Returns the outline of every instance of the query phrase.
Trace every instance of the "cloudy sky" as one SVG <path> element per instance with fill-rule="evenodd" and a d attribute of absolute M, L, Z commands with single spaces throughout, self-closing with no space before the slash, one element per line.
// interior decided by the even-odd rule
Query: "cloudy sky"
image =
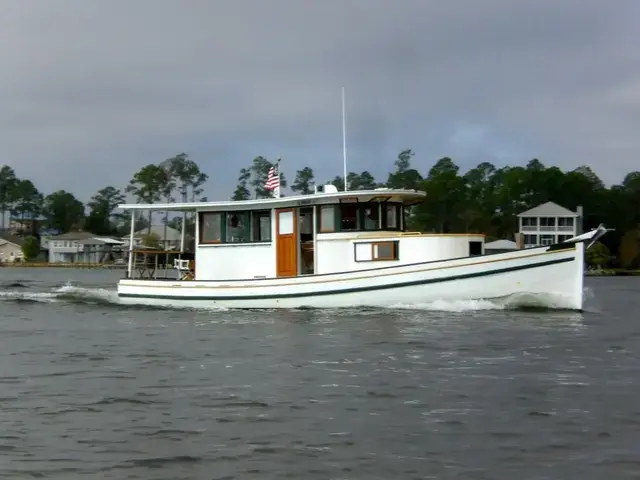
<path fill-rule="evenodd" d="M 450 156 L 465 170 L 485 160 L 502 165 L 523 163 L 534 157 L 567 169 L 587 163 L 608 183 L 619 183 L 626 172 L 640 168 L 640 2 L 636 0 L 539 0 L 526 2 L 513 0 L 102 0 L 1 0 L 0 13 L 0 162 L 12 165 L 19 176 L 32 179 L 44 193 L 66 188 L 84 200 L 105 185 L 125 186 L 136 169 L 184 151 L 210 175 L 206 193 L 214 200 L 229 197 L 240 169 L 258 155 L 283 158 L 283 170 L 289 178 L 300 168 L 311 165 L 320 181 L 342 174 L 341 85 L 346 87 L 349 171 L 368 170 L 384 180 L 399 150 L 411 147 L 416 153 L 415 166 L 425 173 L 439 157 Z"/>

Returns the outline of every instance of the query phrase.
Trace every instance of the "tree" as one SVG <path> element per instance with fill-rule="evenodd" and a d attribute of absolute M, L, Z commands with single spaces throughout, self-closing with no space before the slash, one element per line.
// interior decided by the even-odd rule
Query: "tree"
<path fill-rule="evenodd" d="M 417 170 L 411 167 L 411 159 L 415 154 L 410 148 L 402 151 L 398 154 L 397 159 L 394 164 L 396 168 L 395 172 L 389 174 L 386 185 L 388 188 L 399 189 L 408 189 L 419 190 L 422 185 L 423 178 Z"/>
<path fill-rule="evenodd" d="M 367 171 L 363 171 L 362 173 L 349 172 L 347 175 L 347 184 L 348 190 L 365 190 L 374 189 L 380 186 L 371 173 Z M 332 181 L 328 182 L 336 187 L 338 191 L 344 191 L 344 182 L 343 177 L 336 176 Z"/>
<path fill-rule="evenodd" d="M 620 263 L 623 268 L 630 269 L 634 269 L 640 267 L 640 229 L 634 229 L 626 232 L 622 237 L 620 242 L 619 253 Z"/>
<path fill-rule="evenodd" d="M 63 190 L 60 190 L 47 196 L 44 201 L 44 205 L 42 213 L 49 228 L 56 230 L 60 233 L 66 233 L 81 225 L 84 219 L 84 205 L 70 193 Z"/>
<path fill-rule="evenodd" d="M 179 165 L 184 163 L 186 154 L 181 154 L 181 156 L 172 157 L 160 163 L 160 167 L 165 171 L 165 179 L 161 187 L 161 196 L 163 197 L 164 203 L 168 204 L 174 202 L 173 194 L 177 186 L 179 181 L 177 169 L 180 168 Z M 164 226 L 163 239 L 166 243 L 168 224 L 169 220 L 169 210 L 167 209 L 164 216 L 163 223 Z M 186 201 L 187 190 L 187 186 L 185 182 L 180 182 L 180 190 L 184 201 Z"/>
<path fill-rule="evenodd" d="M 208 179 L 208 175 L 202 172 L 200 168 L 196 162 L 190 159 L 186 153 L 180 153 L 166 160 L 161 164 L 166 170 L 169 178 L 169 182 L 173 182 L 174 186 L 181 195 L 181 202 L 194 202 L 198 200 L 203 192 L 202 186 Z"/>
<path fill-rule="evenodd" d="M 367 171 L 363 171 L 363 172 L 359 174 L 352 172 L 348 173 L 347 178 L 347 185 L 349 190 L 371 190 L 376 188 L 379 186 L 375 179 L 371 173 Z"/>
<path fill-rule="evenodd" d="M 237 201 L 243 200 L 247 200 L 251 198 L 251 193 L 248 187 L 248 184 L 251 178 L 251 170 L 247 168 L 243 168 L 240 172 L 238 179 L 238 184 L 235 189 L 232 196 L 232 200 Z"/>
<path fill-rule="evenodd" d="M 175 188 L 180 194 L 181 202 L 185 203 L 189 201 L 193 202 L 198 201 L 206 201 L 206 197 L 202 197 L 203 190 L 202 186 L 208 179 L 208 175 L 202 172 L 200 168 L 196 162 L 190 159 L 186 153 L 180 153 L 166 160 L 161 164 L 166 171 L 168 178 L 164 190 L 165 197 L 171 201 L 171 194 Z M 187 215 L 183 212 L 182 217 L 185 222 L 185 228 L 188 233 L 195 234 L 195 212 L 190 220 L 187 219 Z M 166 240 L 166 226 L 169 222 L 168 211 L 165 214 L 165 229 L 164 234 Z"/>
<path fill-rule="evenodd" d="M 597 268 L 605 268 L 609 264 L 611 257 L 610 251 L 604 244 L 600 242 L 595 242 L 585 253 L 585 259 L 587 263 L 590 267 Z"/>
<path fill-rule="evenodd" d="M 250 168 L 251 176 L 250 186 L 254 189 L 255 198 L 272 198 L 272 192 L 264 187 L 267 179 L 270 168 L 274 166 L 275 164 L 271 162 L 264 157 L 260 156 L 254 158 Z M 287 186 L 287 182 L 283 172 L 279 171 L 280 179 L 280 185 L 282 189 Z"/>
<path fill-rule="evenodd" d="M 334 185 L 338 191 L 344 191 L 344 186 L 345 186 L 344 182 L 344 178 L 340 176 L 335 176 L 334 179 L 326 183 Z"/>
<path fill-rule="evenodd" d="M 161 249 L 161 241 L 160 237 L 156 234 L 152 232 L 145 235 L 141 238 L 142 246 L 154 249 Z"/>
<path fill-rule="evenodd" d="M 43 199 L 42 195 L 30 180 L 17 180 L 14 187 L 12 197 L 12 205 L 10 211 L 13 216 L 18 218 L 23 221 L 28 218 L 34 221 L 41 212 L 42 203 Z"/>
<path fill-rule="evenodd" d="M 6 226 L 5 219 L 6 221 L 6 212 L 11 209 L 14 200 L 16 185 L 18 180 L 13 169 L 7 165 L 0 166 L 0 212 L 2 216 L 0 230 L 4 230 Z"/>
<path fill-rule="evenodd" d="M 314 182 L 314 174 L 313 170 L 309 167 L 304 167 L 304 168 L 296 172 L 296 176 L 294 182 L 291 187 L 292 191 L 299 193 L 303 195 L 307 195 L 313 193 L 312 186 Z"/>
<path fill-rule="evenodd" d="M 136 173 L 126 188 L 126 192 L 131 193 L 135 196 L 138 203 L 146 203 L 151 204 L 161 200 L 163 193 L 166 193 L 166 185 L 168 181 L 168 175 L 166 170 L 158 165 L 152 164 L 148 164 Z M 148 211 L 148 233 L 151 233 L 152 217 L 152 211 Z"/>
<path fill-rule="evenodd" d="M 22 247 L 22 251 L 25 261 L 30 261 L 34 259 L 39 255 L 40 251 L 40 244 L 37 238 L 33 236 L 29 236 L 24 239 Z"/>
<path fill-rule="evenodd" d="M 117 229 L 117 233 L 121 236 L 127 236 L 130 234 L 131 226 L 131 215 L 126 215 L 121 225 Z M 149 229 L 149 224 L 148 219 L 139 215 L 135 216 L 134 232 L 139 232 L 145 229 Z"/>
<path fill-rule="evenodd" d="M 411 223 L 418 228 L 429 225 L 440 233 L 447 233 L 460 228 L 459 215 L 464 207 L 465 198 L 465 180 L 458 175 L 459 168 L 448 156 L 439 160 L 430 170 L 426 179 L 423 183 L 423 189 L 428 193 L 424 203 L 418 206 Z"/>
<path fill-rule="evenodd" d="M 117 222 L 123 220 L 123 214 L 119 213 L 114 213 L 118 205 L 125 202 L 125 195 L 118 189 L 112 186 L 108 186 L 101 189 L 95 194 L 91 198 L 87 205 L 90 210 L 86 220 L 85 228 L 89 231 L 98 234 L 111 234 L 116 230 L 116 226 L 113 221 Z"/>

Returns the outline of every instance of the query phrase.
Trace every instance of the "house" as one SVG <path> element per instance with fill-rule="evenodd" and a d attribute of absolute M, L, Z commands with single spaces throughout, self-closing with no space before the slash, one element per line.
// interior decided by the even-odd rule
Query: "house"
<path fill-rule="evenodd" d="M 79 248 L 75 261 L 79 263 L 103 263 L 115 260 L 122 257 L 122 247 L 125 243 L 119 240 L 107 237 L 93 237 L 78 241 Z"/>
<path fill-rule="evenodd" d="M 25 235 L 38 234 L 42 224 L 45 219 L 41 216 L 34 216 L 27 213 L 23 218 L 14 217 L 10 219 L 8 226 L 9 232 L 14 235 Z"/>
<path fill-rule="evenodd" d="M 49 263 L 100 263 L 117 258 L 121 256 L 120 250 L 123 245 L 122 241 L 112 238 L 99 236 L 89 232 L 71 232 L 59 235 L 48 237 Z"/>
<path fill-rule="evenodd" d="M 513 241 L 504 239 L 500 239 L 492 242 L 485 243 L 484 246 L 485 253 L 503 253 L 511 251 L 518 250 L 518 244 Z"/>
<path fill-rule="evenodd" d="M 181 240 L 181 232 L 171 227 L 163 225 L 153 225 L 151 228 L 151 233 L 157 236 L 160 240 L 161 249 L 170 250 L 179 249 Z M 149 228 L 144 228 L 134 233 L 134 246 L 138 246 L 142 244 L 142 239 L 149 234 Z M 126 235 L 120 239 L 128 246 L 130 241 L 130 235 Z M 165 227 L 166 229 L 166 239 L 165 236 Z"/>
<path fill-rule="evenodd" d="M 10 263 L 22 261 L 24 257 L 22 251 L 23 239 L 9 234 L 2 234 L 0 237 L 0 263 Z"/>
<path fill-rule="evenodd" d="M 583 214 L 581 206 L 574 212 L 553 202 L 547 202 L 521 213 L 518 215 L 519 221 L 519 233 L 523 234 L 525 248 L 536 246 L 547 245 L 558 243 L 582 233 L 582 220 Z"/>

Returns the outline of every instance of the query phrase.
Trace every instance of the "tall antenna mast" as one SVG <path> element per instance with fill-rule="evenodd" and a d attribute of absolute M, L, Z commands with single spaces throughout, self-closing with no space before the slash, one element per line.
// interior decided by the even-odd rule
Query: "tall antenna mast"
<path fill-rule="evenodd" d="M 343 85 L 342 90 L 342 112 L 343 146 L 343 162 L 344 184 L 344 191 L 347 191 L 348 188 L 347 183 L 347 167 L 346 144 L 346 124 L 345 101 L 345 89 Z"/>

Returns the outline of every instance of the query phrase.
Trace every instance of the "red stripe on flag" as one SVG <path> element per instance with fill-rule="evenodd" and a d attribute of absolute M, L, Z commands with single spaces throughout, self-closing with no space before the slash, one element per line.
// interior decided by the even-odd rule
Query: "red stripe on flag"
<path fill-rule="evenodd" d="M 266 182 L 264 188 L 270 190 L 272 190 L 278 187 L 280 183 L 280 179 L 275 167 L 271 167 L 269 170 Z"/>

